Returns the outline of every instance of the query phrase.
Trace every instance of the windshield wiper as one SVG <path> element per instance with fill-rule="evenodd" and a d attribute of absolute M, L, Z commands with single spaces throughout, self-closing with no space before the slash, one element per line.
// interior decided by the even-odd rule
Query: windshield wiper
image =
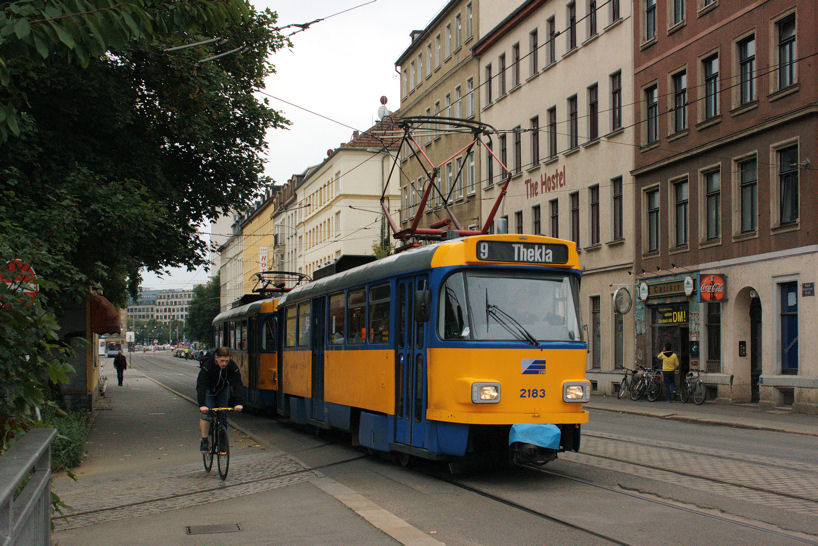
<path fill-rule="evenodd" d="M 516 319 L 495 305 L 490 304 L 488 298 L 488 291 L 486 288 L 486 323 L 488 332 L 488 318 L 492 317 L 508 332 L 519 340 L 526 341 L 532 345 L 536 346 L 538 342 L 534 336 Z"/>

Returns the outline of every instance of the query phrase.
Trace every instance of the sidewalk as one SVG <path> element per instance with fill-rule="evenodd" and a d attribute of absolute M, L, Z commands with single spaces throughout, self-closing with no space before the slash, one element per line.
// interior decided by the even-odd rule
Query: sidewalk
<path fill-rule="evenodd" d="M 108 379 L 107 395 L 98 404 L 83 464 L 75 470 L 78 482 L 57 474 L 52 488 L 69 507 L 67 519 L 56 518 L 52 542 L 59 545 L 132 544 L 397 544 L 440 544 L 428 536 L 346 487 L 279 450 L 263 448 L 255 439 L 232 430 L 230 472 L 225 482 L 220 481 L 216 468 L 205 474 L 198 449 L 199 437 L 193 405 L 133 369 L 127 370 L 123 387 L 117 386 L 115 372 L 106 368 Z"/>
<path fill-rule="evenodd" d="M 652 402 L 645 400 L 633 401 L 628 398 L 620 400 L 613 396 L 593 395 L 590 402 L 584 406 L 590 410 L 612 411 L 653 417 L 760 430 L 766 430 L 805 435 L 818 436 L 818 416 L 793 412 L 785 408 L 762 409 L 758 404 L 725 404 L 707 401 L 702 405 L 698 406 L 691 402 L 685 403 L 677 401 L 669 403 L 663 400 Z"/>

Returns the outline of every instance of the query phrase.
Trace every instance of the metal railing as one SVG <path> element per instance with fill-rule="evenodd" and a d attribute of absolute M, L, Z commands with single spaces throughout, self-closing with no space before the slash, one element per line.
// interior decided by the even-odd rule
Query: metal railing
<path fill-rule="evenodd" d="M 30 431 L 12 445 L 10 449 L 0 457 L 0 542 L 3 546 L 21 544 L 44 545 L 50 544 L 51 531 L 50 522 L 50 446 L 57 433 L 55 429 L 35 429 Z"/>

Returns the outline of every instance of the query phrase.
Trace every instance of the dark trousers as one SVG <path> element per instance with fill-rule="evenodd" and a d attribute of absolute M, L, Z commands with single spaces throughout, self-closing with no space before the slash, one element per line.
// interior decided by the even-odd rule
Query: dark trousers
<path fill-rule="evenodd" d="M 121 386 L 123 385 L 124 369 L 117 369 L 117 375 L 118 385 Z"/>
<path fill-rule="evenodd" d="M 675 394 L 675 371 L 662 371 L 665 389 L 665 396 L 667 401 L 672 401 L 672 395 Z"/>

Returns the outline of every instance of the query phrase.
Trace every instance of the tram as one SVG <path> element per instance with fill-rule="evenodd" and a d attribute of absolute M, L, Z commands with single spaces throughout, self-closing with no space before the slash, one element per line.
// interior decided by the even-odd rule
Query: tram
<path fill-rule="evenodd" d="M 484 453 L 501 454 L 517 462 L 543 463 L 556 458 L 558 451 L 579 450 L 581 425 L 589 420 L 582 404 L 590 400 L 590 383 L 584 378 L 587 349 L 579 314 L 580 265 L 574 242 L 533 235 L 475 235 L 412 249 L 302 285 L 278 298 L 258 301 L 224 312 L 214 319 L 214 341 L 233 347 L 249 391 L 251 405 L 272 410 L 294 422 L 349 431 L 354 443 L 375 450 L 429 459 L 452 460 Z"/>

